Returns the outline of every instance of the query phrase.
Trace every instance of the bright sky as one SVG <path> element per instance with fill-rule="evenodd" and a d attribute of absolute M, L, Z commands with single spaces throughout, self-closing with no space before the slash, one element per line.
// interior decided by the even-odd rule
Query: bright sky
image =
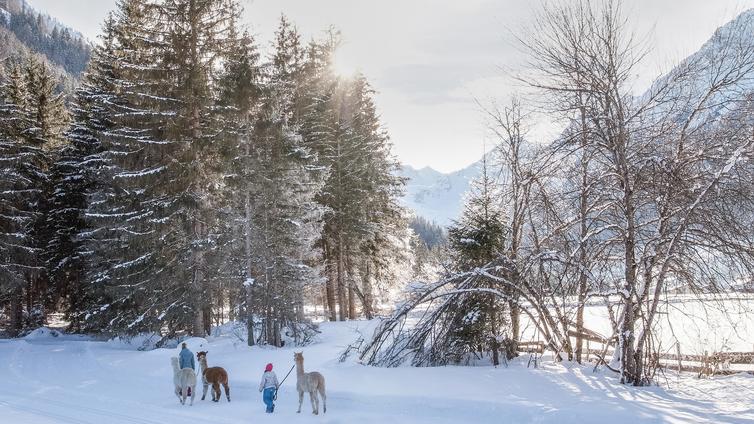
<path fill-rule="evenodd" d="M 522 54 L 516 45 L 514 35 L 526 27 L 534 10 L 543 0 L 240 0 L 246 9 L 248 24 L 262 42 L 269 43 L 281 13 L 288 15 L 306 37 L 316 36 L 331 25 L 341 30 L 345 41 L 338 55 L 338 66 L 343 73 L 364 72 L 378 92 L 377 101 L 384 123 L 391 135 L 399 160 L 416 167 L 430 166 L 444 172 L 460 169 L 479 159 L 490 140 L 485 141 L 485 121 L 474 100 L 505 99 L 519 88 L 510 80 L 509 71 L 520 72 Z M 754 7 L 754 0 L 625 0 L 624 4 L 637 34 L 645 35 L 653 49 L 637 79 L 636 90 L 640 91 L 653 79 L 699 48 L 717 28 L 744 10 Z M 95 40 L 103 17 L 115 5 L 115 0 L 27 0 L 32 6 L 57 18 Z M 544 139 L 554 134 L 543 124 L 532 136 Z"/>

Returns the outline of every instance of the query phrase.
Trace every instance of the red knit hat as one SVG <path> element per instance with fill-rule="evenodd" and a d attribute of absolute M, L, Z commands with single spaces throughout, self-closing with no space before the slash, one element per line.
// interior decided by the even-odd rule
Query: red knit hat
<path fill-rule="evenodd" d="M 268 363 L 265 368 L 265 372 L 269 372 L 272 371 L 273 368 L 273 364 L 272 363 Z"/>

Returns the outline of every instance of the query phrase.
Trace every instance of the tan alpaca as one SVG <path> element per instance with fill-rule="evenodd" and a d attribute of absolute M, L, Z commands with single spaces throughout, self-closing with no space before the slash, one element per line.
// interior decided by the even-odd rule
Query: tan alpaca
<path fill-rule="evenodd" d="M 301 413 L 301 408 L 305 392 L 309 393 L 313 414 L 318 415 L 319 409 L 319 399 L 318 394 L 322 397 L 323 407 L 323 413 L 326 413 L 326 403 L 325 380 L 322 374 L 316 372 L 304 373 L 304 361 L 303 352 L 294 353 L 294 360 L 296 365 L 297 377 L 297 383 L 296 385 L 299 396 L 299 407 L 297 413 Z"/>
<path fill-rule="evenodd" d="M 224 387 L 225 392 L 228 402 L 230 402 L 230 393 L 228 381 L 228 374 L 222 367 L 213 367 L 209 368 L 207 365 L 207 351 L 203 352 L 198 352 L 197 357 L 199 361 L 202 374 L 203 388 L 203 394 L 201 399 L 204 400 L 206 396 L 208 385 L 212 384 L 212 401 L 218 402 L 221 396 L 220 385 Z"/>
<path fill-rule="evenodd" d="M 175 392 L 181 404 L 185 404 L 186 398 L 190 392 L 191 401 L 190 404 L 193 405 L 195 395 L 196 375 L 193 369 L 189 368 L 179 369 L 179 358 L 172 356 L 171 361 L 174 373 L 174 380 Z"/>

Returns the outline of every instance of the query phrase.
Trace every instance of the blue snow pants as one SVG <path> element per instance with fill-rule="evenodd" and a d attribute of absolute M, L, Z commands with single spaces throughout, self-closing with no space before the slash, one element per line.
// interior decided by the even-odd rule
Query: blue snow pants
<path fill-rule="evenodd" d="M 274 404 L 273 402 L 276 388 L 272 387 L 273 388 L 268 388 L 264 389 L 263 394 L 263 400 L 266 406 L 266 412 L 271 414 L 274 410 Z"/>

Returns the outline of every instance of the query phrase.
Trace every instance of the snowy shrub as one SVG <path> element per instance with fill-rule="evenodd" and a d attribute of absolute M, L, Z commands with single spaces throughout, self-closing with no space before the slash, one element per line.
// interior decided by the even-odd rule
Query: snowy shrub
<path fill-rule="evenodd" d="M 32 331 L 23 338 L 29 340 L 33 340 L 48 339 L 60 337 L 63 333 L 59 331 L 45 327 L 41 327 Z"/>
<path fill-rule="evenodd" d="M 147 351 L 153 350 L 159 348 L 173 348 L 179 345 L 179 340 L 175 338 L 168 338 L 163 336 L 158 333 L 141 333 L 136 335 L 130 336 L 127 335 L 117 336 L 107 341 L 110 346 L 117 349 Z"/>

